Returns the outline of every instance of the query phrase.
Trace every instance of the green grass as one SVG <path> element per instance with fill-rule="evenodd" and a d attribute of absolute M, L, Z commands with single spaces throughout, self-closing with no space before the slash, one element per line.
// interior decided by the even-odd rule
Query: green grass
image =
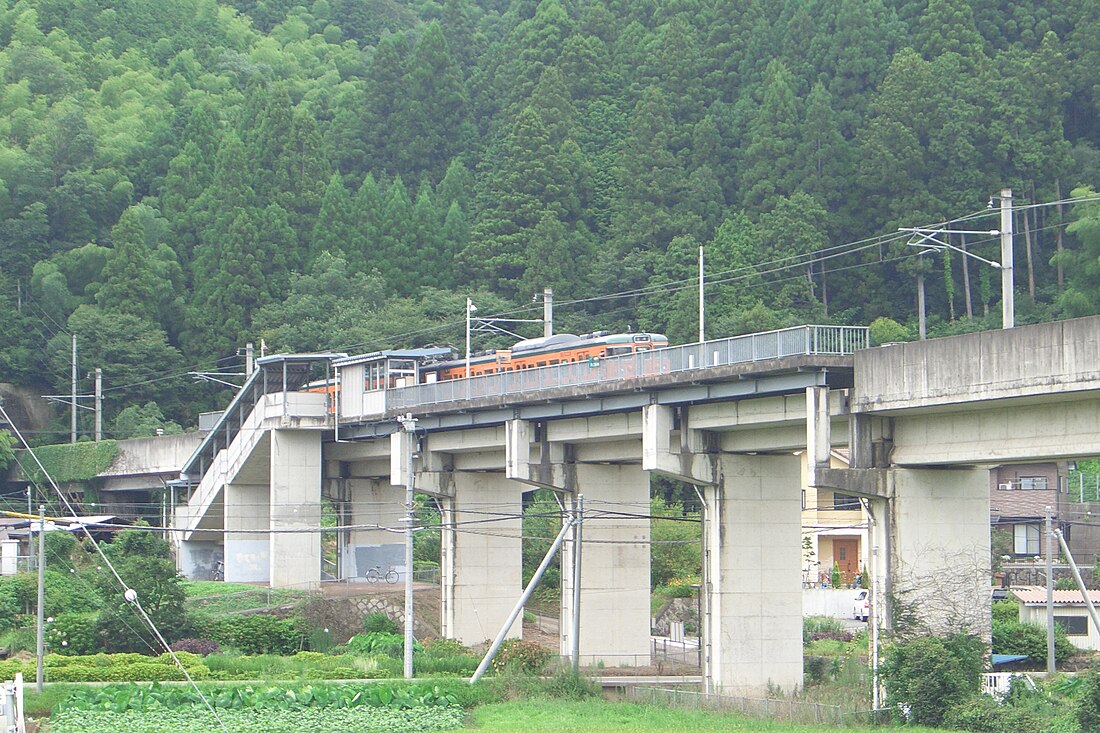
<path fill-rule="evenodd" d="M 624 733 L 681 733 L 686 730 L 695 733 L 820 733 L 831 729 L 823 726 L 806 726 L 755 720 L 712 712 L 598 700 L 578 702 L 558 700 L 539 700 L 535 701 L 517 701 L 486 705 L 473 709 L 467 728 L 487 733 L 586 733 L 593 731 L 614 731 Z M 862 727 L 831 728 L 853 733 L 881 733 L 882 728 Z M 909 733 L 930 733 L 932 729 L 917 727 L 905 727 Z"/>
<path fill-rule="evenodd" d="M 187 598 L 188 609 L 213 614 L 223 614 L 260 609 L 296 603 L 308 597 L 309 593 L 305 591 L 289 589 L 272 589 L 239 583 L 227 583 L 219 581 L 185 581 L 183 585 Z"/>

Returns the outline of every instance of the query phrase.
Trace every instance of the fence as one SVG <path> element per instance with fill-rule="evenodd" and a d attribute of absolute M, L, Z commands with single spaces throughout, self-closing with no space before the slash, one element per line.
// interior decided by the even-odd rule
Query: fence
<path fill-rule="evenodd" d="M 864 327 L 822 326 L 801 326 L 768 332 L 586 361 L 413 386 L 391 390 L 387 394 L 387 409 L 403 410 L 420 406 L 491 397 L 499 397 L 562 387 L 575 387 L 683 372 L 699 369 L 761 361 L 801 355 L 847 355 L 868 346 L 868 329 Z"/>

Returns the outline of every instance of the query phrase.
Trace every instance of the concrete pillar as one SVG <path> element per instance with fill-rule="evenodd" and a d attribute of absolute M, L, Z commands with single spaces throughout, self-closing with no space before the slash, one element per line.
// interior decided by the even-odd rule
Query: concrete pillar
<path fill-rule="evenodd" d="M 321 525 L 321 431 L 289 430 L 272 430 L 271 435 L 270 480 L 271 529 L 315 529 Z M 270 583 L 272 587 L 280 587 L 313 590 L 320 586 L 321 537 L 318 531 L 295 533 L 272 532 L 270 554 Z"/>
<path fill-rule="evenodd" d="M 890 469 L 889 474 L 893 498 L 889 505 L 886 595 L 894 605 L 884 617 L 898 620 L 897 632 L 904 636 L 949 633 L 961 630 L 979 634 L 988 641 L 990 636 L 990 575 L 989 470 L 976 468 L 936 469 Z"/>
<path fill-rule="evenodd" d="M 644 666 L 649 664 L 651 648 L 650 559 L 650 521 L 646 519 L 609 515 L 605 513 L 649 515 L 649 476 L 639 465 L 576 464 L 578 492 L 584 495 L 585 511 L 581 550 L 580 646 L 579 653 L 582 666 L 601 662 L 610 666 Z M 562 580 L 561 655 L 570 655 L 573 584 L 573 545 L 568 539 L 562 546 L 561 567 Z M 572 512 L 575 501 L 569 496 L 566 507 Z"/>
<path fill-rule="evenodd" d="M 755 456 L 726 454 L 721 457 L 721 479 L 716 486 L 704 488 L 707 510 L 705 573 L 708 594 L 706 675 L 713 691 L 727 694 L 757 696 L 767 693 L 769 686 L 789 693 L 799 688 L 803 680 L 801 561 L 801 507 L 800 458 L 796 456 Z"/>
<path fill-rule="evenodd" d="M 224 487 L 224 524 L 225 530 L 224 553 L 224 579 L 229 582 L 254 583 L 267 583 L 270 579 L 270 553 L 271 535 L 266 532 L 240 532 L 236 530 L 267 530 L 270 526 L 270 514 L 268 486 L 230 483 Z"/>
<path fill-rule="evenodd" d="M 385 529 L 359 529 L 350 533 L 343 560 L 344 578 L 354 581 L 363 581 L 368 570 L 379 565 L 383 575 L 390 567 L 398 571 L 402 578 L 405 571 L 404 542 L 402 535 Z M 366 525 L 376 525 L 387 528 L 400 529 L 404 526 L 399 520 L 405 516 L 403 488 L 391 486 L 389 480 L 348 479 L 351 506 L 350 524 L 357 526 Z"/>
<path fill-rule="evenodd" d="M 443 500 L 443 521 L 445 527 L 454 527 L 443 531 L 442 584 L 442 619 L 443 635 L 469 645 L 493 639 L 497 635 L 522 592 L 521 489 L 501 473 L 459 471 L 454 474 L 455 498 Z M 522 638 L 521 620 L 517 619 L 508 635 L 512 638 Z"/>

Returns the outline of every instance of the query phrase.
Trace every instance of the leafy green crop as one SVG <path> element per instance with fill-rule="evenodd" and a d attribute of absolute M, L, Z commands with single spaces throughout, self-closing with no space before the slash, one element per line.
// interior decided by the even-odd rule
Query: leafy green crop
<path fill-rule="evenodd" d="M 208 689 L 205 693 L 206 702 L 219 709 L 246 709 L 284 710 L 314 707 L 321 708 L 382 707 L 393 709 L 454 706 L 458 703 L 455 696 L 432 684 L 408 685 L 345 685 L 317 684 L 298 687 L 270 686 L 257 687 L 249 686 Z M 203 698 L 191 688 L 155 684 L 149 685 L 110 685 L 102 688 L 78 690 L 56 707 L 59 712 L 76 710 L 118 713 L 204 705 Z"/>
<path fill-rule="evenodd" d="M 406 709 L 375 708 L 363 706 L 351 708 L 298 708 L 292 709 L 246 708 L 218 710 L 218 716 L 230 733 L 299 733 L 304 730 L 319 733 L 403 733 L 417 731 L 435 731 L 455 729 L 463 725 L 465 712 L 462 707 L 452 705 Z M 50 733 L 162 733 L 167 730 L 176 733 L 206 733 L 220 729 L 214 717 L 206 708 L 187 707 L 174 709 L 156 708 L 118 712 L 69 710 L 55 714 L 51 719 Z"/>

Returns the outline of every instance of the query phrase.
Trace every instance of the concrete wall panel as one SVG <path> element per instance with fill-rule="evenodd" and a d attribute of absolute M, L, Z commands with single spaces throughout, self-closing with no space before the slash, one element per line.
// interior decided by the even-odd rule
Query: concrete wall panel
<path fill-rule="evenodd" d="M 320 526 L 321 512 L 321 433 L 316 431 L 290 430 L 271 430 L 270 497 L 271 529 L 308 529 Z M 270 580 L 272 587 L 283 587 L 310 590 L 318 588 L 320 583 L 321 540 L 319 531 L 294 533 L 272 532 L 270 560 Z"/>

